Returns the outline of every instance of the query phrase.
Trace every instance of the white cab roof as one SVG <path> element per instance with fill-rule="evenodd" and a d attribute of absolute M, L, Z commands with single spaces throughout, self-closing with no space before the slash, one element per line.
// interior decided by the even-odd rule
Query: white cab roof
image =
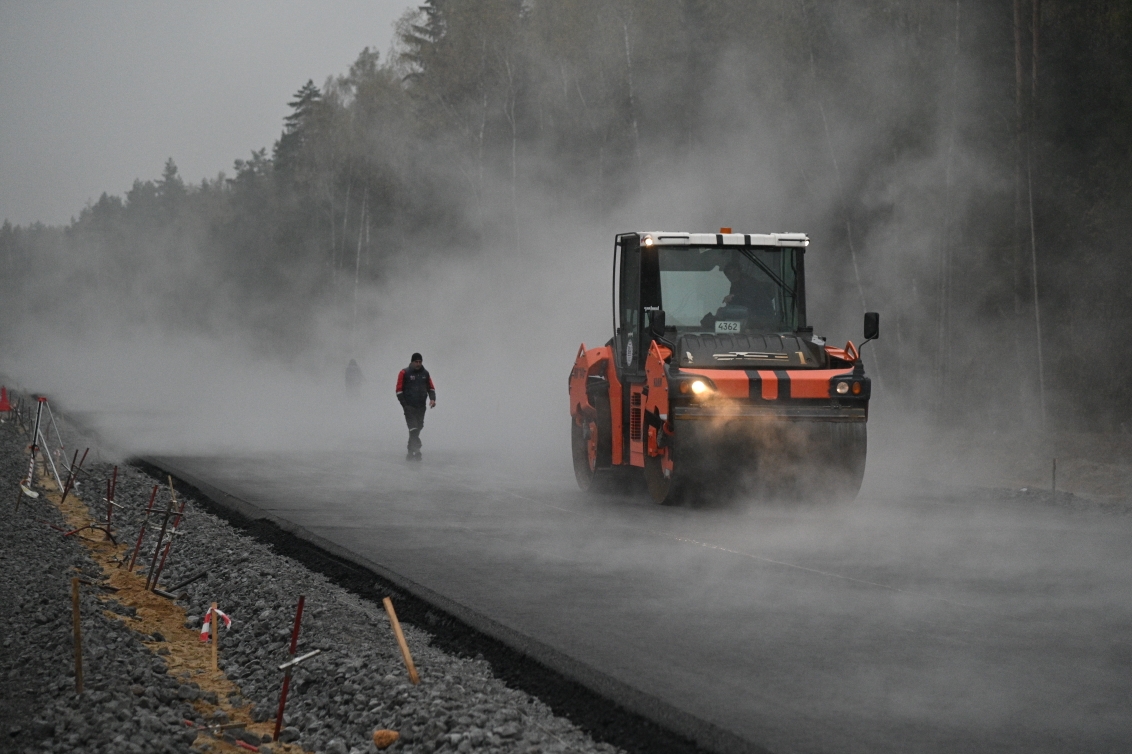
<path fill-rule="evenodd" d="M 808 246 L 809 240 L 805 233 L 782 233 L 760 234 L 729 233 L 725 234 L 658 231 L 638 232 L 642 240 L 650 236 L 657 245 L 724 245 L 747 246 L 780 246 L 803 247 Z"/>

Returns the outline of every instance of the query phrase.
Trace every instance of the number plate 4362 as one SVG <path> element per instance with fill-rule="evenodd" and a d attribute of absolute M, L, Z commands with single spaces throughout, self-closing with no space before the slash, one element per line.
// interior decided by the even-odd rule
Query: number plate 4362
<path fill-rule="evenodd" d="M 741 329 L 741 321 L 715 321 L 715 334 L 728 333 L 739 333 Z"/>

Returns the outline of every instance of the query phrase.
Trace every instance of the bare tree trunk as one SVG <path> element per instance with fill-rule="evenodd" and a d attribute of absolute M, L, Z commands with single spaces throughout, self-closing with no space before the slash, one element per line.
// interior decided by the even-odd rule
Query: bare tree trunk
<path fill-rule="evenodd" d="M 627 79 L 629 112 L 634 142 L 634 154 L 638 186 L 640 190 L 642 181 L 641 170 L 642 163 L 641 159 L 639 130 L 635 108 L 633 80 L 633 71 L 629 27 L 632 18 L 631 9 L 629 14 L 623 21 L 624 44 L 627 67 Z"/>
<path fill-rule="evenodd" d="M 477 165 L 479 185 L 482 187 L 484 167 L 484 140 L 488 100 L 486 81 L 486 36 L 484 36 L 481 43 L 481 62 L 479 76 L 479 82 L 481 97 L 481 115 L 477 138 Z"/>
<path fill-rule="evenodd" d="M 367 184 L 364 194 L 360 221 L 355 265 L 355 272 L 353 286 L 351 332 L 351 352 L 355 349 L 356 341 L 358 298 L 358 287 L 359 283 L 361 254 L 364 236 L 369 234 L 366 231 L 368 219 L 368 186 Z"/>
<path fill-rule="evenodd" d="M 1013 334 L 1017 373 L 1020 381 L 1025 381 L 1026 373 L 1020 333 L 1022 320 L 1022 309 L 1021 292 L 1022 288 L 1021 271 L 1023 266 L 1021 249 L 1022 243 L 1021 219 L 1022 213 L 1023 113 L 1023 85 L 1022 34 L 1022 0 L 1013 0 L 1015 55 L 1015 142 L 1013 241 L 1012 263 L 1013 271 L 1013 303 L 1014 313 Z M 1023 394 L 1021 398 L 1024 406 L 1027 397 Z"/>
<path fill-rule="evenodd" d="M 1041 425 L 1045 430 L 1047 415 L 1044 382 L 1044 364 L 1042 344 L 1041 316 L 1038 283 L 1038 270 L 1036 250 L 1036 234 L 1034 210 L 1033 181 L 1034 126 L 1036 118 L 1041 10 L 1040 0 L 1031 0 L 1032 8 L 1031 29 L 1032 43 L 1031 76 L 1031 88 L 1026 156 L 1027 186 L 1031 255 L 1031 271 L 1038 374 L 1039 400 Z"/>
<path fill-rule="evenodd" d="M 1029 211 L 1031 251 L 1031 273 L 1033 289 L 1035 334 L 1036 342 L 1036 354 L 1038 365 L 1038 379 L 1040 418 L 1044 430 L 1046 422 L 1046 402 L 1044 390 L 1044 364 L 1042 344 L 1041 314 L 1038 287 L 1038 271 L 1036 251 L 1036 235 L 1034 217 L 1032 171 L 1032 166 L 1028 155 L 1027 160 L 1027 184 Z"/>
<path fill-rule="evenodd" d="M 605 194 L 604 187 L 604 157 L 609 140 L 610 134 L 610 130 L 608 122 L 601 127 L 601 141 L 599 147 L 598 184 L 598 207 L 604 210 L 605 206 L 604 199 Z M 604 95 L 605 102 L 608 102 L 610 89 L 604 66 L 599 66 L 599 72 L 601 84 L 601 90 Z"/>
<path fill-rule="evenodd" d="M 813 40 L 808 21 L 808 17 L 805 0 L 800 0 L 799 4 L 807 36 L 810 68 L 812 80 L 816 83 L 816 66 Z"/>
<path fill-rule="evenodd" d="M 341 235 L 343 240 L 342 251 L 342 256 L 344 259 L 346 253 L 348 212 L 350 204 L 350 196 L 352 188 L 352 177 L 348 182 L 343 213 L 343 230 Z M 335 255 L 335 266 L 336 270 L 342 266 L 338 259 L 338 254 L 336 250 Z"/>
<path fill-rule="evenodd" d="M 814 64 L 812 35 L 808 35 L 809 40 L 811 63 L 811 71 L 815 92 L 815 98 L 818 104 L 821 116 L 828 149 L 835 173 L 836 184 L 840 203 L 846 227 L 847 241 L 856 286 L 863 313 L 868 309 L 859 270 L 859 266 L 854 243 L 851 219 L 845 194 L 839 166 L 833 146 L 827 118 L 821 98 L 816 91 L 817 87 L 816 68 Z M 882 381 L 879 355 L 874 351 L 874 370 L 878 383 Z M 806 17 L 804 0 L 801 4 L 804 20 Z"/>
<path fill-rule="evenodd" d="M 1036 115 L 1038 84 L 1039 52 L 1041 17 L 1041 0 L 1031 0 L 1032 4 L 1031 34 L 1032 38 L 1031 77 L 1031 123 Z"/>
<path fill-rule="evenodd" d="M 513 70 L 509 55 L 505 55 L 503 61 L 508 80 L 508 95 L 504 110 L 511 129 L 511 205 L 515 246 L 516 252 L 520 251 L 519 219 L 517 204 L 517 127 L 515 110 L 517 97 L 514 80 Z"/>
<path fill-rule="evenodd" d="M 331 286 L 333 289 L 335 270 L 334 262 L 337 250 L 336 231 L 336 222 L 334 208 L 334 188 L 332 179 L 327 179 L 329 202 L 329 220 L 330 242 L 330 252 L 328 260 L 330 271 Z"/>
<path fill-rule="evenodd" d="M 945 166 L 945 177 L 944 218 L 939 261 L 939 297 L 937 378 L 938 382 L 937 399 L 937 418 L 944 418 L 950 403 L 948 397 L 951 386 L 951 374 L 952 314 L 951 309 L 952 287 L 952 258 L 951 215 L 952 165 L 957 117 L 958 101 L 957 77 L 960 58 L 960 28 L 961 0 L 955 0 L 955 17 L 954 53 L 951 77 L 951 117 Z"/>
<path fill-rule="evenodd" d="M 860 275 L 857 257 L 855 250 L 851 220 L 842 182 L 839 166 L 832 143 L 831 136 L 823 104 L 819 101 L 819 109 L 822 119 L 828 148 L 835 173 L 835 177 L 842 210 L 846 227 L 847 239 L 856 286 L 863 312 L 867 310 L 867 306 Z"/>
<path fill-rule="evenodd" d="M 602 208 L 604 172 L 604 142 L 605 136 L 603 132 L 602 140 L 598 145 L 598 164 L 596 200 L 596 206 L 600 209 Z M 587 101 L 581 88 L 579 76 L 575 75 L 574 80 L 576 90 L 583 107 L 587 125 L 596 142 L 597 128 Z"/>
<path fill-rule="evenodd" d="M 484 152 L 486 126 L 488 106 L 488 97 L 486 79 L 486 66 L 487 54 L 486 49 L 487 39 L 484 35 L 481 44 L 481 57 L 479 75 L 479 83 L 481 98 L 481 109 L 480 120 L 476 136 L 477 144 L 477 163 L 476 168 L 477 174 L 473 184 L 473 190 L 476 201 L 477 215 L 481 238 L 485 235 L 486 231 L 483 202 L 484 172 L 485 161 Z"/>

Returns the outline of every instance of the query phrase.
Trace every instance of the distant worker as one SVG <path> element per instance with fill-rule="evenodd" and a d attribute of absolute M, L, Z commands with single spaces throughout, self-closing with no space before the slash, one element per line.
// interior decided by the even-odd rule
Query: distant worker
<path fill-rule="evenodd" d="M 436 408 L 436 399 L 435 388 L 428 371 L 423 366 L 423 360 L 420 353 L 413 353 L 409 367 L 400 371 L 396 385 L 396 395 L 403 408 L 409 434 L 407 460 L 421 460 L 420 448 L 422 444 L 419 435 L 423 428 L 426 398 L 430 408 Z"/>
<path fill-rule="evenodd" d="M 364 382 L 364 377 L 355 359 L 351 359 L 346 369 L 345 376 L 345 382 L 346 394 L 349 400 L 356 402 L 360 399 L 360 395 L 361 387 Z"/>

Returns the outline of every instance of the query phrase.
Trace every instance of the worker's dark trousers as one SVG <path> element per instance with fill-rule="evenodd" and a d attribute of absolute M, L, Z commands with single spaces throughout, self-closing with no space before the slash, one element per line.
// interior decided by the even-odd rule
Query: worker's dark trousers
<path fill-rule="evenodd" d="M 409 431 L 408 449 L 411 453 L 419 450 L 422 444 L 419 437 L 419 433 L 423 428 L 425 412 L 425 405 L 417 406 L 404 405 L 403 407 L 405 418 Z"/>

